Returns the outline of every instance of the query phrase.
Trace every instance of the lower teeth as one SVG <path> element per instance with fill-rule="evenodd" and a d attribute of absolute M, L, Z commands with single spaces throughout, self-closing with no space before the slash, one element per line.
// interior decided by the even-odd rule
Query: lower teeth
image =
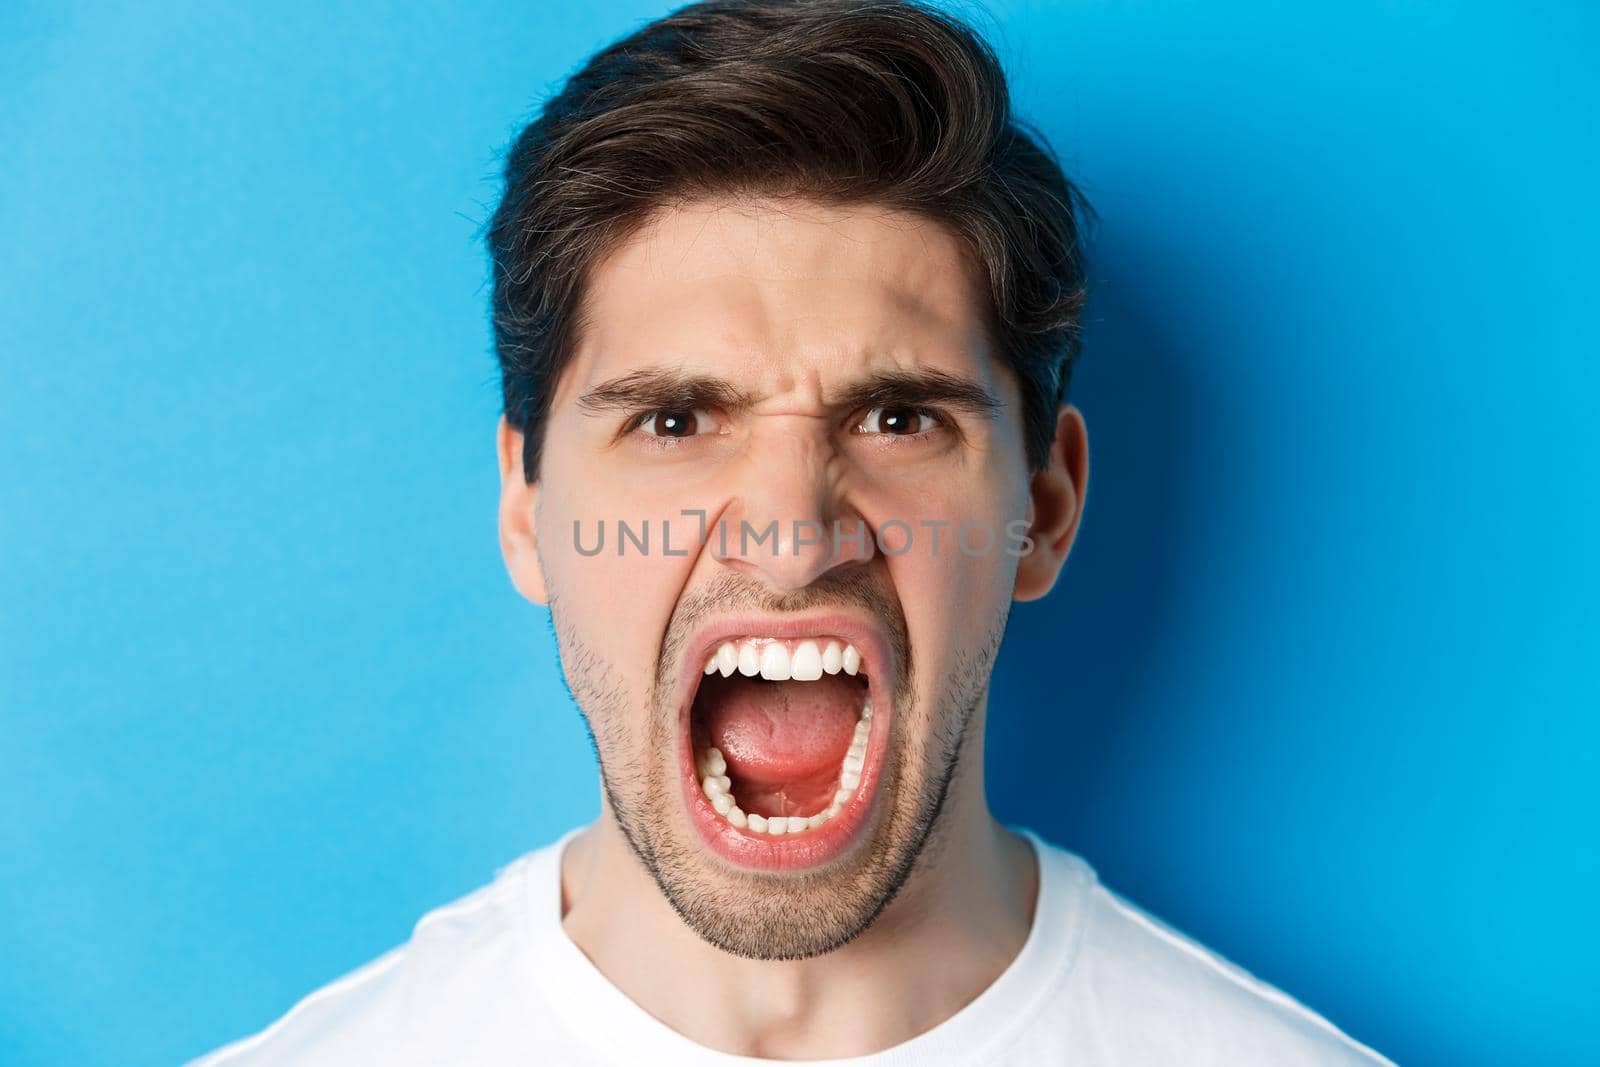
<path fill-rule="evenodd" d="M 872 707 L 869 699 L 864 704 L 847 753 L 841 763 L 839 787 L 828 807 L 810 816 L 764 816 L 742 811 L 732 794 L 725 756 L 715 747 L 709 747 L 699 754 L 696 761 L 703 791 L 716 813 L 735 827 L 771 836 L 799 833 L 818 829 L 840 813 L 859 787 L 871 725 Z"/>

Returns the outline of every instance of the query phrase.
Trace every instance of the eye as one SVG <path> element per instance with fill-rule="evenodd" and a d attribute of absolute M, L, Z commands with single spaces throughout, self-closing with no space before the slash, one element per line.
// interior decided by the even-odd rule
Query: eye
<path fill-rule="evenodd" d="M 870 409 L 857 428 L 857 432 L 868 434 L 878 434 L 890 436 L 913 436 L 927 432 L 941 425 L 940 420 L 929 410 L 901 405 L 892 406 L 886 405 Z"/>
<path fill-rule="evenodd" d="M 634 425 L 650 436 L 668 439 L 684 439 L 705 432 L 710 428 L 711 422 L 708 414 L 700 409 L 662 409 L 644 413 Z"/>

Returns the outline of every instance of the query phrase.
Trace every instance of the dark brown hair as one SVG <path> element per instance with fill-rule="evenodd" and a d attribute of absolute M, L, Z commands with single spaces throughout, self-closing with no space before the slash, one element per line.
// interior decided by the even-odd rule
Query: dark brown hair
<path fill-rule="evenodd" d="M 1033 470 L 1044 466 L 1079 342 L 1079 325 L 1085 294 L 1079 227 L 1088 208 L 1044 144 L 1012 116 L 1004 74 L 992 50 L 972 29 L 947 14 L 904 0 L 707 0 L 679 9 L 596 53 L 519 135 L 507 158 L 504 193 L 486 235 L 493 264 L 493 322 L 508 423 L 525 433 L 524 468 L 529 481 L 537 479 L 544 427 L 554 387 L 574 343 L 587 270 L 656 210 L 683 199 L 716 194 L 799 196 L 835 204 L 872 203 L 919 213 L 945 224 L 968 245 L 987 278 L 991 318 L 1003 356 L 1020 383 L 1026 453 Z"/>

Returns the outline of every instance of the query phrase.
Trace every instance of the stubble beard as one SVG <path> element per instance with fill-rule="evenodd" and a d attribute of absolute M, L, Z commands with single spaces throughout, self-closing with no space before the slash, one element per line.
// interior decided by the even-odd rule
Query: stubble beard
<path fill-rule="evenodd" d="M 862 605 L 882 620 L 886 608 L 898 623 L 890 636 L 900 664 L 891 737 L 867 838 L 834 862 L 803 872 L 761 872 L 735 869 L 716 860 L 694 840 L 680 801 L 677 711 L 662 699 L 681 638 L 708 610 L 753 604 L 734 579 L 683 602 L 668 627 L 642 740 L 636 741 L 638 716 L 614 667 L 600 658 L 563 619 L 556 594 L 549 603 L 568 689 L 584 716 L 600 770 L 603 791 L 626 842 L 679 917 L 704 941 L 735 956 L 760 960 L 798 960 L 825 954 L 851 942 L 871 926 L 919 868 L 941 852 L 947 803 L 975 729 L 1010 605 L 1004 605 L 978 650 L 957 653 L 936 694 L 928 727 L 909 737 L 905 726 L 916 724 L 917 701 L 906 684 L 911 662 L 897 605 L 869 584 L 847 575 L 836 581 L 825 579 L 795 595 L 761 597 L 754 605 L 772 611 L 795 611 L 821 603 Z"/>

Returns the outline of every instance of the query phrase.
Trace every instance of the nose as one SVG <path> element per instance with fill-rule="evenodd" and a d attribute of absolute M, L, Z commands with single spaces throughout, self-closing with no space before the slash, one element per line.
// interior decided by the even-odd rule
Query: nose
<path fill-rule="evenodd" d="M 842 462 L 829 443 L 808 431 L 774 434 L 761 442 L 753 442 L 738 464 L 729 503 L 718 529 L 712 531 L 710 549 L 720 564 L 763 579 L 776 592 L 792 592 L 804 588 L 835 569 L 860 565 L 873 558 L 874 538 L 861 515 L 844 500 Z"/>

